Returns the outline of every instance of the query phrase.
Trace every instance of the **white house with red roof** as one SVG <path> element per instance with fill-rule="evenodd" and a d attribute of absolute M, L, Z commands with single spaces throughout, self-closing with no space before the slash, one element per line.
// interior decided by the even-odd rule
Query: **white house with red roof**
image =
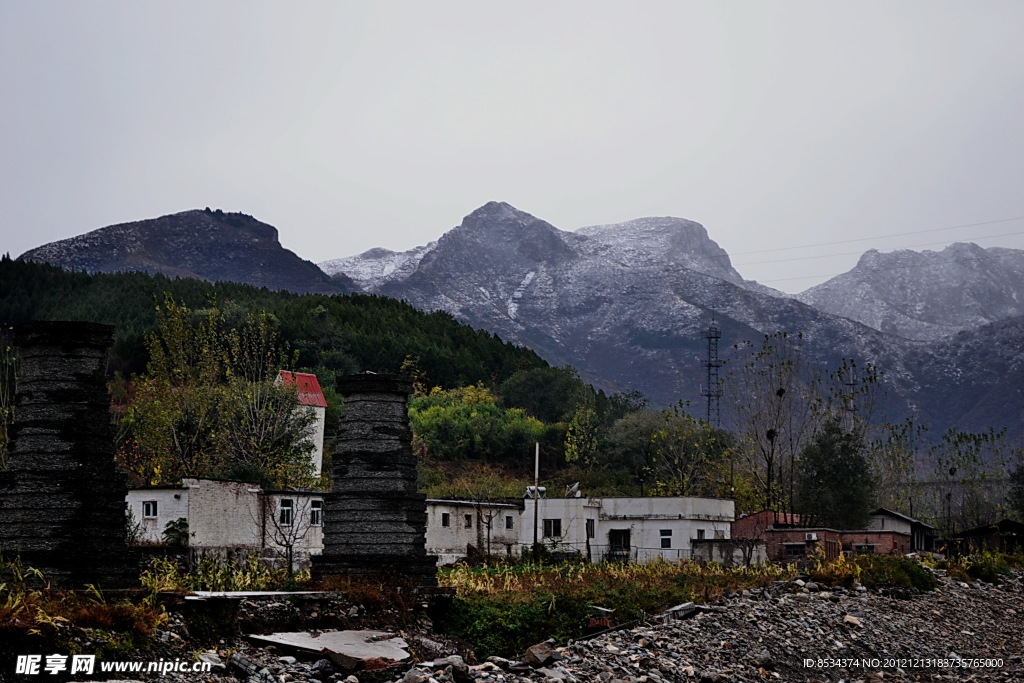
<path fill-rule="evenodd" d="M 314 474 L 318 476 L 322 470 L 325 424 L 325 416 L 327 403 L 317 378 L 315 374 L 280 370 L 278 379 L 286 386 L 295 386 L 297 390 L 300 409 L 310 411 L 314 416 L 315 420 L 313 429 L 310 436 L 313 446 L 310 456 L 314 466 Z"/>

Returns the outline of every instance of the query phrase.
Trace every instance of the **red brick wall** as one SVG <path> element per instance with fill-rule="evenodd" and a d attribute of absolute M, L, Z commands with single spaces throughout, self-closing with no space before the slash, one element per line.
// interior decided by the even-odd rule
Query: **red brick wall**
<path fill-rule="evenodd" d="M 800 548 L 803 555 L 812 554 L 820 544 L 827 557 L 837 557 L 840 549 L 840 532 L 828 529 L 774 529 L 765 532 L 766 550 L 769 559 L 780 562 L 791 561 L 798 558 L 792 555 L 787 554 L 787 548 Z M 816 534 L 817 541 L 805 541 L 808 533 Z"/>
<path fill-rule="evenodd" d="M 793 515 L 786 513 L 778 513 L 770 511 L 761 511 L 756 513 L 749 514 L 734 521 L 731 528 L 731 538 L 760 539 L 765 537 L 765 530 L 777 525 L 792 526 L 794 522 L 799 523 L 799 515 Z"/>
<path fill-rule="evenodd" d="M 858 531 L 854 532 L 842 532 L 843 550 L 856 552 L 859 546 L 871 546 L 875 554 L 894 555 L 906 554 L 910 552 L 911 535 L 893 531 Z"/>

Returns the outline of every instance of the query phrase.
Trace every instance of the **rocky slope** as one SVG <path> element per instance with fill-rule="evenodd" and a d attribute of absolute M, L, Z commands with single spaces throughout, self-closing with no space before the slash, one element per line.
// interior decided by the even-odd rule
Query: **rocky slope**
<path fill-rule="evenodd" d="M 841 278 L 816 290 L 823 310 L 740 277 L 724 252 L 698 223 L 676 218 L 647 218 L 567 232 L 505 203 L 492 202 L 473 212 L 436 242 L 404 253 L 373 250 L 363 255 L 323 264 L 327 273 L 345 267 L 365 290 L 406 300 L 424 310 L 445 310 L 465 322 L 536 350 L 550 362 L 574 364 L 588 380 L 609 390 L 640 389 L 657 405 L 683 399 L 702 407 L 707 349 L 704 334 L 713 318 L 723 332 L 718 355 L 727 363 L 721 374 L 744 361 L 734 346 L 782 331 L 801 334 L 803 356 L 833 370 L 845 359 L 875 363 L 883 374 L 884 390 L 878 410 L 894 422 L 916 411 L 918 422 L 930 425 L 936 438 L 949 427 L 978 430 L 1008 427 L 1011 437 L 1021 431 L 1021 404 L 1020 320 L 1013 318 L 1018 279 L 1024 293 L 1024 262 L 1018 269 L 1014 250 L 984 250 L 961 244 L 942 253 L 943 266 L 893 269 L 889 257 L 868 252 L 858 273 L 847 274 L 865 289 L 847 285 L 848 301 L 859 301 L 877 317 L 852 315 L 854 304 L 833 313 L 822 301 L 841 301 Z M 927 343 L 906 338 L 952 333 L 963 327 L 966 332 Z M 1002 264 L 985 278 L 985 265 L 995 259 Z M 895 323 L 896 303 L 909 313 Z M 933 255 L 904 257 L 932 264 Z"/>
<path fill-rule="evenodd" d="M 852 270 L 798 294 L 797 299 L 820 310 L 855 320 L 886 333 L 918 340 L 934 340 L 989 323 L 1024 314 L 1024 251 L 1001 248 L 985 249 L 974 244 L 957 243 L 939 252 L 902 250 L 884 254 L 874 250 L 867 251 Z"/>
<path fill-rule="evenodd" d="M 845 356 L 886 365 L 896 376 L 904 372 L 901 359 L 909 345 L 854 322 L 822 312 L 744 279 L 732 268 L 727 254 L 711 240 L 701 225 L 680 219 L 653 218 L 566 232 L 507 204 L 492 202 L 468 215 L 460 225 L 414 255 L 407 252 L 400 265 L 381 276 L 366 276 L 372 266 L 364 264 L 355 270 L 360 282 L 372 292 L 403 299 L 424 310 L 445 310 L 464 321 L 536 350 L 553 363 L 572 363 L 590 380 L 608 388 L 638 388 L 659 404 L 683 398 L 699 401 L 706 347 L 703 335 L 713 317 L 721 327 L 723 358 L 734 344 L 783 330 L 802 331 L 805 350 L 815 358 L 834 366 Z"/>
<path fill-rule="evenodd" d="M 345 293 L 356 289 L 348 278 L 329 279 L 315 264 L 301 259 L 279 243 L 277 229 L 244 214 L 207 210 L 187 211 L 158 218 L 109 226 L 75 237 L 47 244 L 27 252 L 19 257 L 24 260 L 49 263 L 66 269 L 93 272 L 138 271 L 211 281 L 231 281 L 302 293 Z"/>
<path fill-rule="evenodd" d="M 960 430 L 977 432 L 1005 428 L 1012 438 L 1019 436 L 1024 417 L 1024 315 L 963 331 L 952 337 L 912 347 L 904 358 L 905 366 L 911 381 L 906 390 L 919 414 L 919 423 L 935 425 L 948 424 Z"/>

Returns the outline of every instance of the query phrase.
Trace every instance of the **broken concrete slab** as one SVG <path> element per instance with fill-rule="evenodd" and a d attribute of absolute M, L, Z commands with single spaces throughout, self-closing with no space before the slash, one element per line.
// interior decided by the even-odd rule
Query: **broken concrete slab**
<path fill-rule="evenodd" d="M 665 624 L 690 617 L 695 613 L 697 609 L 695 603 L 691 602 L 687 602 L 675 606 L 654 617 L 654 622 Z"/>
<path fill-rule="evenodd" d="M 357 660 L 381 659 L 397 661 L 403 661 L 409 658 L 408 643 L 397 634 L 373 630 L 340 630 L 319 632 L 291 632 L 248 636 L 249 639 L 260 643 L 289 647 L 312 653 L 332 652 Z"/>
<path fill-rule="evenodd" d="M 184 597 L 185 600 L 203 600 L 211 598 L 243 599 L 265 597 L 309 596 L 314 595 L 320 595 L 327 596 L 332 594 L 330 592 L 316 591 L 292 591 L 288 592 L 284 591 L 195 591 L 191 594 Z"/>

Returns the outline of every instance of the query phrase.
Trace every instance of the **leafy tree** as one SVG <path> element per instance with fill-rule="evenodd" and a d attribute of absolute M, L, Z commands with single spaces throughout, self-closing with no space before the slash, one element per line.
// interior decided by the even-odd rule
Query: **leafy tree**
<path fill-rule="evenodd" d="M 607 433 L 606 456 L 613 462 L 628 469 L 637 479 L 646 479 L 652 474 L 657 454 L 657 447 L 655 437 L 665 426 L 665 419 L 662 412 L 654 410 L 640 410 L 627 414 L 615 421 Z"/>
<path fill-rule="evenodd" d="M 869 446 L 868 457 L 877 492 L 877 503 L 886 508 L 905 512 L 913 510 L 915 502 L 915 457 L 922 448 L 924 427 L 915 423 L 911 418 L 907 418 L 903 423 L 895 425 L 886 425 L 881 437 L 874 440 Z"/>
<path fill-rule="evenodd" d="M 545 367 L 518 371 L 502 383 L 500 390 L 504 406 L 522 409 L 542 422 L 551 423 L 567 421 L 573 416 L 579 406 L 592 396 L 592 391 L 580 378 L 576 370 L 569 366 L 559 368 Z"/>
<path fill-rule="evenodd" d="M 409 414 L 414 437 L 414 447 L 422 455 L 444 460 L 457 460 L 465 458 L 492 459 L 509 462 L 522 459 L 534 442 L 542 440 L 546 431 L 544 425 L 521 409 L 500 407 L 493 393 L 481 384 L 444 391 L 436 387 L 427 396 L 413 397 L 410 401 Z"/>
<path fill-rule="evenodd" d="M 308 435 L 312 424 L 308 415 L 298 409 L 296 389 L 275 384 L 277 370 L 283 363 L 273 320 L 264 313 L 236 315 L 235 325 L 226 323 L 221 309 L 214 305 L 196 313 L 169 295 L 156 313 L 157 329 L 145 339 L 150 353 L 149 375 L 137 381 L 134 399 L 122 419 L 123 446 L 119 455 L 124 468 L 140 483 L 172 483 L 188 476 L 220 476 L 246 466 L 278 484 L 311 484 Z"/>
<path fill-rule="evenodd" d="M 191 310 L 167 296 L 162 307 L 157 307 L 157 330 L 145 339 L 150 352 L 149 375 L 137 382 L 134 401 L 122 420 L 126 449 L 122 451 L 122 464 L 143 483 L 156 484 L 179 481 L 182 477 L 209 474 L 218 467 L 215 461 L 218 412 L 222 398 L 223 352 L 218 331 L 217 311 L 214 307 L 194 318 Z"/>
<path fill-rule="evenodd" d="M 296 388 L 276 384 L 270 379 L 257 382 L 234 380 L 225 388 L 219 408 L 219 428 L 216 445 L 222 469 L 236 467 L 241 464 L 247 465 L 257 472 L 264 472 L 279 486 L 304 486 L 310 484 L 312 475 L 310 456 L 312 444 L 309 438 L 313 425 L 314 415 L 309 411 L 297 409 L 298 403 Z"/>
<path fill-rule="evenodd" d="M 798 500 L 801 513 L 815 520 L 821 525 L 841 529 L 864 529 L 874 505 L 874 483 L 865 454 L 866 449 L 862 437 L 855 433 L 844 430 L 839 419 L 834 417 L 827 420 L 801 454 L 798 482 Z"/>
<path fill-rule="evenodd" d="M 662 428 L 651 437 L 656 453 L 653 469 L 656 479 L 656 490 L 662 495 L 720 495 L 722 486 L 723 466 L 727 463 L 733 444 L 732 436 L 727 432 L 713 427 L 705 421 L 697 419 L 685 412 L 685 405 L 681 402 L 662 412 L 664 419 Z"/>
<path fill-rule="evenodd" d="M 587 466 L 595 464 L 597 458 L 599 446 L 597 416 L 595 410 L 591 405 L 584 403 L 578 407 L 569 423 L 566 434 L 564 455 L 566 463 L 577 463 Z"/>
<path fill-rule="evenodd" d="M 602 425 L 609 428 L 617 421 L 632 413 L 643 411 L 648 407 L 649 402 L 642 392 L 635 390 L 629 390 L 625 392 L 616 393 L 606 397 L 603 391 L 598 391 L 596 395 L 596 410 Z"/>

